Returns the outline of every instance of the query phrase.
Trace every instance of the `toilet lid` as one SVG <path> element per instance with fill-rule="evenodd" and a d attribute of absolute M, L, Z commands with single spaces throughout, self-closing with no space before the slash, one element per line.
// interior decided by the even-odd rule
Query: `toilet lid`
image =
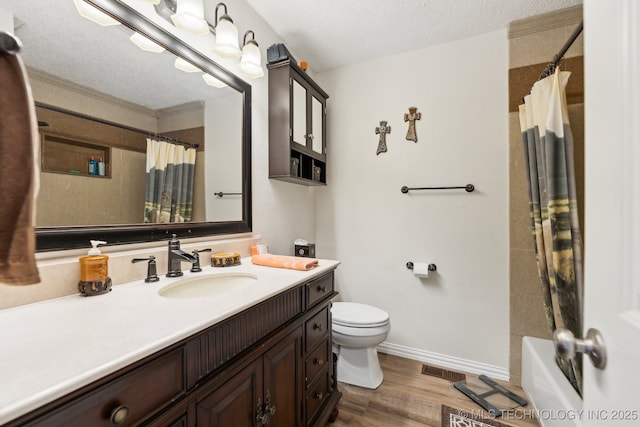
<path fill-rule="evenodd" d="M 364 304 L 348 302 L 337 302 L 332 304 L 332 322 L 344 326 L 367 327 L 376 327 L 386 324 L 389 320 L 389 316 L 387 312 L 378 308 Z"/>

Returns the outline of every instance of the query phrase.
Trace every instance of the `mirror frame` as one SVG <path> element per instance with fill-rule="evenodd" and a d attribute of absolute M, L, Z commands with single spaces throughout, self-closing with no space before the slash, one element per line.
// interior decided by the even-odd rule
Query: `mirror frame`
<path fill-rule="evenodd" d="M 168 240 L 174 233 L 180 238 L 199 237 L 212 235 L 252 232 L 251 158 L 251 85 L 211 60 L 169 32 L 159 27 L 143 15 L 118 0 L 84 0 L 119 21 L 125 26 L 150 38 L 170 52 L 192 63 L 239 92 L 243 98 L 242 153 L 242 220 L 222 222 L 197 222 L 153 224 L 57 227 L 36 227 L 36 252 L 81 248 L 88 247 L 90 239 L 99 239 L 107 241 L 111 245 Z"/>

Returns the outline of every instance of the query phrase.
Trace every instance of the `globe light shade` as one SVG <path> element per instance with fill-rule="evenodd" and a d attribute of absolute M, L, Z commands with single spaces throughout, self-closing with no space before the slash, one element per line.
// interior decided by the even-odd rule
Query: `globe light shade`
<path fill-rule="evenodd" d="M 133 43 L 141 49 L 147 51 L 155 53 L 160 53 L 166 50 L 165 49 L 153 41 L 139 33 L 135 32 L 130 38 Z"/>
<path fill-rule="evenodd" d="M 182 58 L 179 57 L 175 59 L 174 67 L 184 72 L 191 73 L 198 72 L 202 72 L 202 70 Z"/>
<path fill-rule="evenodd" d="M 244 75 L 250 78 L 260 78 L 264 76 L 263 69 L 261 63 L 261 53 L 258 45 L 254 40 L 250 40 L 244 45 L 242 52 L 242 56 L 239 68 Z"/>
<path fill-rule="evenodd" d="M 208 24 L 204 18 L 204 11 L 203 0 L 177 0 L 176 12 L 171 18 L 175 26 L 180 29 L 195 35 L 203 35 L 209 32 Z"/>
<path fill-rule="evenodd" d="M 207 85 L 213 86 L 217 88 L 222 88 L 226 86 L 228 86 L 227 85 L 209 74 L 205 73 L 202 77 Z"/>
<path fill-rule="evenodd" d="M 216 43 L 214 50 L 217 54 L 224 58 L 239 58 L 241 54 L 238 42 L 238 31 L 232 20 L 225 15 L 220 18 L 216 26 Z"/>
<path fill-rule="evenodd" d="M 108 26 L 119 25 L 120 22 L 109 16 L 95 7 L 87 3 L 82 0 L 74 0 L 75 6 L 78 12 L 81 16 L 94 22 L 102 26 Z"/>

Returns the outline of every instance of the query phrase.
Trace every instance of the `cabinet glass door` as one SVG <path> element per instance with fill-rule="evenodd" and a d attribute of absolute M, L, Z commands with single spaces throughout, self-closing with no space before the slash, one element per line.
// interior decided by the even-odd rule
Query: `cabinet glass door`
<path fill-rule="evenodd" d="M 307 91 L 303 86 L 294 79 L 292 79 L 293 98 L 292 115 L 293 113 L 292 128 L 292 140 L 297 143 L 306 146 L 307 142 L 306 136 L 307 134 L 307 119 L 306 115 L 307 107 L 306 109 Z"/>
<path fill-rule="evenodd" d="M 322 102 L 314 96 L 312 98 L 312 150 L 318 153 L 324 154 L 323 143 L 324 136 L 323 133 L 323 119 L 324 115 Z"/>

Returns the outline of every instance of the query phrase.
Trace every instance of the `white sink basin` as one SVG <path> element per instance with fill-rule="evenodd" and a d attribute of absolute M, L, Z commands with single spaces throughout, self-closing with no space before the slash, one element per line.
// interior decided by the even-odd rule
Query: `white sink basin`
<path fill-rule="evenodd" d="M 252 274 L 238 272 L 234 273 L 224 273 L 212 274 L 195 277 L 188 277 L 170 285 L 164 287 L 157 292 L 161 296 L 171 298 L 196 298 L 217 296 L 239 289 L 247 287 L 253 284 L 257 281 L 257 277 Z"/>

